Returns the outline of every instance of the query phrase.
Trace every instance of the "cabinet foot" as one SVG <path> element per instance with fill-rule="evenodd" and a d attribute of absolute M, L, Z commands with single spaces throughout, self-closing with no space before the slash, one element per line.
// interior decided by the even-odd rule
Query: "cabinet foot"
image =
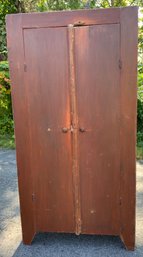
<path fill-rule="evenodd" d="M 31 245 L 32 242 L 36 234 L 36 232 L 33 232 L 29 233 L 23 233 L 23 244 L 27 245 Z"/>
<path fill-rule="evenodd" d="M 133 251 L 135 250 L 135 236 L 130 234 L 129 235 L 124 233 L 123 232 L 120 236 L 121 239 L 126 249 L 126 250 Z"/>

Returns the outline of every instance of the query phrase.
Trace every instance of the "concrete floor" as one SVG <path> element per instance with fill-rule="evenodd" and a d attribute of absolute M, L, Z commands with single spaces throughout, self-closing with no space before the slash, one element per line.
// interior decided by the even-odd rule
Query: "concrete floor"
<path fill-rule="evenodd" d="M 15 150 L 0 150 L 0 257 L 47 257 L 74 257 L 78 256 L 83 257 L 132 257 L 134 256 L 139 257 L 143 257 L 143 162 L 137 162 L 137 219 L 136 242 L 136 250 L 133 252 L 129 252 L 125 250 L 122 243 L 118 237 L 106 236 L 88 236 L 86 235 L 78 236 L 70 234 L 62 234 L 50 233 L 40 234 L 36 236 L 31 246 L 26 246 L 22 244 L 21 239 L 21 230 L 19 212 L 19 202 L 17 188 L 17 176 L 16 171 Z"/>

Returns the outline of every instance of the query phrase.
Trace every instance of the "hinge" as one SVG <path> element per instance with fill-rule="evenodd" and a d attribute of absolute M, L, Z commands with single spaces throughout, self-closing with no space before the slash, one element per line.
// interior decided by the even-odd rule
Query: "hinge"
<path fill-rule="evenodd" d="M 122 61 L 120 59 L 118 65 L 119 63 L 119 69 L 122 69 Z"/>
<path fill-rule="evenodd" d="M 120 197 L 119 202 L 120 207 L 122 204 L 122 197 Z"/>
<path fill-rule="evenodd" d="M 32 193 L 32 201 L 34 202 L 36 200 L 35 193 Z"/>
<path fill-rule="evenodd" d="M 125 232 L 124 231 L 124 227 L 122 223 L 120 229 L 121 233 Z M 121 239 L 122 239 L 122 238 L 121 237 Z"/>
<path fill-rule="evenodd" d="M 24 64 L 24 72 L 27 72 L 27 66 L 28 65 Z"/>

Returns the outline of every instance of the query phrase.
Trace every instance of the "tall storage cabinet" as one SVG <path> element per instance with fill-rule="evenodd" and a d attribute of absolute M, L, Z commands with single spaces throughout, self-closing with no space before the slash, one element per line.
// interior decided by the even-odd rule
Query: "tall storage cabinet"
<path fill-rule="evenodd" d="M 137 7 L 128 7 L 126 8 L 118 8 L 40 13 L 7 15 L 7 34 L 12 92 L 12 97 L 15 126 L 18 174 L 23 240 L 25 244 L 30 244 L 36 232 L 67 232 L 79 234 L 92 234 L 119 235 L 128 249 L 134 250 L 135 240 L 135 165 L 136 117 L 137 41 Z"/>

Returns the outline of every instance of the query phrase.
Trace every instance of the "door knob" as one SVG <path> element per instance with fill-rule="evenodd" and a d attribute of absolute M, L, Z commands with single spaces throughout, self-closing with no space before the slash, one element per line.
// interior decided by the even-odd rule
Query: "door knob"
<path fill-rule="evenodd" d="M 85 128 L 82 127 L 80 128 L 79 129 L 80 132 L 85 132 Z"/>
<path fill-rule="evenodd" d="M 67 133 L 69 129 L 65 127 L 63 129 L 62 127 L 62 132 L 65 133 Z"/>

